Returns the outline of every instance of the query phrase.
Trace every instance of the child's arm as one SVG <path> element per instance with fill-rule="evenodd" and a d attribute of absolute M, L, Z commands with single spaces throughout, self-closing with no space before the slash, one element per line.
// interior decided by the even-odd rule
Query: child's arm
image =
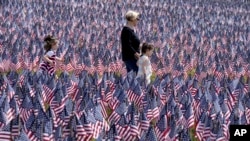
<path fill-rule="evenodd" d="M 67 50 L 64 51 L 64 52 L 60 54 L 60 57 L 59 57 L 54 58 L 58 61 L 64 61 L 64 55 L 66 54 Z"/>
<path fill-rule="evenodd" d="M 60 57 L 56 57 L 54 58 L 58 61 L 63 61 L 63 57 L 59 58 Z"/>
<path fill-rule="evenodd" d="M 52 62 L 48 57 L 48 55 L 44 55 L 43 58 L 43 60 L 50 63 L 51 64 L 53 64 L 53 60 Z"/>
<path fill-rule="evenodd" d="M 144 77 L 146 80 L 146 84 L 147 86 L 150 82 L 150 73 L 146 73 L 148 72 L 147 67 L 148 65 L 149 67 L 150 63 L 149 59 L 145 59 L 145 61 L 143 63 L 143 67 Z"/>
<path fill-rule="evenodd" d="M 142 66 L 143 64 L 142 68 L 143 66 L 143 72 L 146 77 L 147 74 L 146 73 L 147 69 L 146 71 L 146 66 L 148 65 L 149 61 L 146 59 L 144 60 Z"/>

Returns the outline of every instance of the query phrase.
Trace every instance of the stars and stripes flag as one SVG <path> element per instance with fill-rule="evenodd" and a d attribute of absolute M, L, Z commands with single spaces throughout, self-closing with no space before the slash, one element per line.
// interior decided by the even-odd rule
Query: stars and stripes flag
<path fill-rule="evenodd" d="M 6 126 L 4 127 L 3 128 L 0 132 L 0 140 L 12 140 L 12 137 L 11 128 L 10 124 L 6 124 L 8 125 L 4 125 Z"/>

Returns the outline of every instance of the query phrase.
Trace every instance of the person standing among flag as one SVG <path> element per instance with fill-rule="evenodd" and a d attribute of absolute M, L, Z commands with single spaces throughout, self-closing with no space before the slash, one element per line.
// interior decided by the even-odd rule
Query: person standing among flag
<path fill-rule="evenodd" d="M 126 13 L 125 17 L 127 21 L 127 23 L 123 28 L 121 34 L 122 55 L 122 60 L 125 64 L 127 71 L 128 72 L 133 71 L 137 73 L 138 71 L 138 67 L 136 64 L 136 63 L 140 56 L 140 41 L 138 37 L 135 32 L 135 28 L 139 20 L 139 13 L 131 10 Z"/>
<path fill-rule="evenodd" d="M 151 63 L 149 57 L 152 55 L 153 51 L 153 46 L 152 44 L 144 43 L 143 42 L 142 49 L 142 55 L 139 59 L 138 58 L 137 65 L 139 68 L 137 76 L 139 78 L 145 78 L 146 80 L 146 85 L 150 84 L 151 80 L 150 79 L 152 75 L 152 68 Z"/>
<path fill-rule="evenodd" d="M 46 71 L 51 75 L 54 74 L 55 70 L 55 63 L 56 59 L 58 61 L 63 61 L 63 58 L 56 57 L 56 52 L 54 51 L 56 51 L 58 47 L 58 43 L 57 39 L 56 39 L 50 35 L 49 35 L 47 36 L 46 36 L 44 40 L 45 42 L 44 48 L 45 50 L 45 55 L 43 57 L 43 61 L 40 67 L 41 70 Z"/>

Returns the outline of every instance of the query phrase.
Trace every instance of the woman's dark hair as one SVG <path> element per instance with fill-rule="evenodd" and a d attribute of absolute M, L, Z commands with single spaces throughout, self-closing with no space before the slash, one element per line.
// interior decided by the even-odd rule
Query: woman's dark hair
<path fill-rule="evenodd" d="M 153 50 L 154 46 L 152 44 L 144 43 L 143 42 L 142 49 L 142 53 L 146 53 L 147 50 Z"/>
<path fill-rule="evenodd" d="M 44 48 L 46 51 L 47 53 L 50 49 L 51 51 L 52 46 L 57 42 L 55 38 L 53 36 L 49 35 L 45 37 L 44 40 L 45 43 Z"/>

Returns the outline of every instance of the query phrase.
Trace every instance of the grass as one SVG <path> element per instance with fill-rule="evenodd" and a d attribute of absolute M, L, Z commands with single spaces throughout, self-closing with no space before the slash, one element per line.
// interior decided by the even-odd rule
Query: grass
<path fill-rule="evenodd" d="M 247 77 L 249 76 L 245 75 L 243 78 L 243 82 L 246 83 L 248 79 L 250 79 L 250 78 Z"/>
<path fill-rule="evenodd" d="M 106 110 L 108 117 L 112 114 L 113 110 L 109 107 L 106 107 Z M 107 119 L 106 118 L 106 120 L 107 120 Z"/>
<path fill-rule="evenodd" d="M 194 68 L 190 70 L 186 73 L 190 76 L 193 77 L 195 75 L 196 69 Z"/>
<path fill-rule="evenodd" d="M 191 127 L 193 128 L 189 129 L 190 137 L 191 137 L 191 141 L 199 141 L 198 138 L 195 138 L 195 127 Z"/>
<path fill-rule="evenodd" d="M 18 69 L 17 72 L 19 74 L 23 73 L 22 72 L 22 69 Z"/>
<path fill-rule="evenodd" d="M 152 121 L 150 123 L 153 127 L 156 126 L 157 120 L 155 117 L 153 120 L 152 118 Z"/>
<path fill-rule="evenodd" d="M 156 78 L 156 74 L 157 73 L 153 72 L 150 78 L 151 82 L 154 82 Z"/>
<path fill-rule="evenodd" d="M 60 76 L 62 72 L 61 70 L 58 70 L 55 72 L 56 76 Z"/>

